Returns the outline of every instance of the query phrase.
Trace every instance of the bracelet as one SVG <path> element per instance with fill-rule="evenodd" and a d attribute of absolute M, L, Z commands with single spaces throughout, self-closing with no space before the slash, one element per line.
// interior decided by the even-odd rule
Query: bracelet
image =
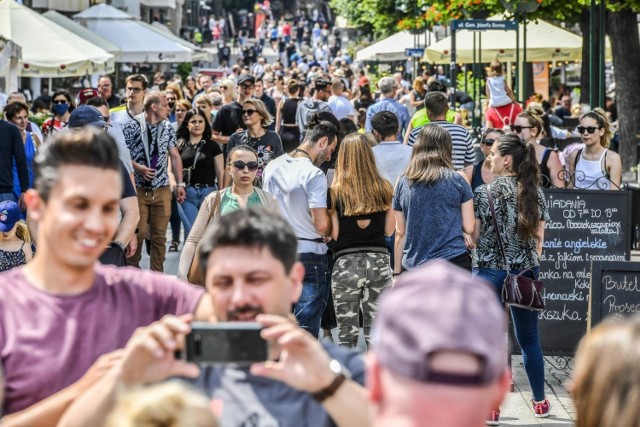
<path fill-rule="evenodd" d="M 178 184 L 177 182 L 176 187 L 186 187 L 186 184 L 183 182 L 179 183 Z"/>
<path fill-rule="evenodd" d="M 402 274 L 400 273 L 393 272 L 392 275 L 392 277 L 396 277 Z"/>
<path fill-rule="evenodd" d="M 123 242 L 114 240 L 114 241 L 110 242 L 113 244 L 111 245 L 116 245 L 116 246 L 120 247 L 123 252 L 127 252 L 126 251 L 127 244 L 126 246 Z"/>

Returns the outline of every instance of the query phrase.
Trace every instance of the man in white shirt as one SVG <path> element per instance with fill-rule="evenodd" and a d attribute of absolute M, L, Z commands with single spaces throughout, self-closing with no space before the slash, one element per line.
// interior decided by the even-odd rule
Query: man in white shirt
<path fill-rule="evenodd" d="M 331 82 L 331 88 L 332 96 L 329 98 L 328 103 L 333 113 L 339 121 L 345 117 L 355 122 L 355 109 L 349 100 L 343 95 L 344 91 L 344 83 L 338 78 L 333 78 Z"/>

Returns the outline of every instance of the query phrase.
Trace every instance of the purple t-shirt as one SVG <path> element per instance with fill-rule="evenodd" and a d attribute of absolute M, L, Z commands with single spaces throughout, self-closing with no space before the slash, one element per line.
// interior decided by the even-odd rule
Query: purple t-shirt
<path fill-rule="evenodd" d="M 49 293 L 33 286 L 24 275 L 21 268 L 0 274 L 0 362 L 5 375 L 6 388 L 4 414 L 13 413 L 28 407 L 57 392 L 78 380 L 101 355 L 124 347 L 136 328 L 150 324 L 167 314 L 181 314 L 193 312 L 204 292 L 203 288 L 193 286 L 161 274 L 130 268 L 121 268 L 95 264 L 96 277 L 91 289 L 79 295 L 63 296 Z"/>

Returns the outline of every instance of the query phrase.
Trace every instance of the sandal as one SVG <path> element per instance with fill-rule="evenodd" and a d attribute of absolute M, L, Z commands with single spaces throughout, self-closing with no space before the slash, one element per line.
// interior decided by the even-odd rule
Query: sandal
<path fill-rule="evenodd" d="M 172 241 L 169 247 L 169 252 L 178 252 L 178 250 L 180 242 L 178 241 Z"/>

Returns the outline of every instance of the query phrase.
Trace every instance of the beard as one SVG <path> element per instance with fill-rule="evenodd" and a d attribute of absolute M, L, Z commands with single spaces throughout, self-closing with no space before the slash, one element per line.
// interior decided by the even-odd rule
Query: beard
<path fill-rule="evenodd" d="M 235 308 L 237 309 L 227 311 L 227 321 L 255 321 L 255 317 L 260 314 L 265 313 L 262 307 L 255 305 L 245 305 Z"/>

